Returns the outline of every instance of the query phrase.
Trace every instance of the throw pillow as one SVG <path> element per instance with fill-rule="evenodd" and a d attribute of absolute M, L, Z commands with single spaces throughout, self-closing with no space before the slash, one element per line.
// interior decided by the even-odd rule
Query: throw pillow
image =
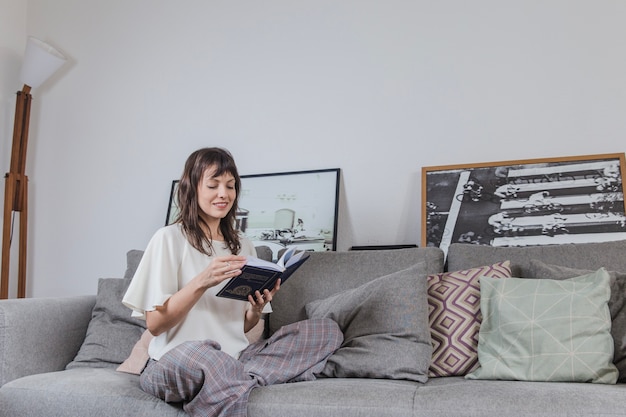
<path fill-rule="evenodd" d="M 529 279 L 513 278 L 503 279 L 481 278 L 481 306 L 483 319 L 479 333 L 478 355 L 480 368 L 465 377 L 469 379 L 487 379 L 543 381 L 588 382 L 614 384 L 619 374 L 613 363 L 613 343 L 610 331 L 611 324 L 608 302 L 610 295 L 609 276 L 606 270 L 600 269 L 596 273 L 567 280 Z"/>
<path fill-rule="evenodd" d="M 474 370 L 478 365 L 477 349 L 479 328 L 481 320 L 480 303 L 480 279 L 484 276 L 495 278 L 506 278 L 511 277 L 510 261 L 506 260 L 492 265 L 457 271 L 437 274 L 428 276 L 428 289 L 429 319 L 433 351 L 432 360 L 429 371 L 429 377 L 438 377 L 460 375 L 464 375 Z"/>
<path fill-rule="evenodd" d="M 614 355 L 613 362 L 619 370 L 619 381 L 626 381 L 626 273 L 613 271 L 608 271 L 611 278 L 610 286 L 611 290 L 611 296 L 609 302 L 609 308 L 611 315 L 612 322 L 611 331 L 614 343 Z M 592 271 L 547 264 L 537 260 L 532 260 L 530 266 L 530 268 L 534 277 L 552 279 L 567 279 L 578 276 L 593 273 Z"/>
<path fill-rule="evenodd" d="M 349 377 L 399 379 L 426 382 L 429 365 L 432 353 L 428 323 L 427 285 L 425 276 L 418 274 L 424 268 L 421 263 L 400 271 L 375 279 L 356 288 L 344 291 L 322 300 L 317 300 L 304 305 L 308 318 L 330 318 L 337 322 L 344 334 L 344 341 L 340 348 L 329 358 L 321 375 L 328 377 Z"/>
<path fill-rule="evenodd" d="M 67 365 L 66 369 L 81 367 L 116 367 L 128 357 L 133 347 L 140 338 L 145 328 L 145 322 L 131 317 L 131 311 L 120 302 L 131 280 L 126 279 L 107 278 L 99 280 L 96 301 L 92 313 L 92 317 L 88 326 L 85 339 L 76 357 Z"/>
<path fill-rule="evenodd" d="M 116 369 L 117 371 L 139 375 L 143 370 L 149 358 L 148 350 L 150 342 L 154 336 L 146 329 L 139 340 L 134 346 L 128 358 Z"/>
<path fill-rule="evenodd" d="M 127 261 L 127 267 L 124 276 L 125 279 L 132 279 L 141 260 L 145 251 L 141 250 L 133 249 L 128 251 L 126 255 Z"/>

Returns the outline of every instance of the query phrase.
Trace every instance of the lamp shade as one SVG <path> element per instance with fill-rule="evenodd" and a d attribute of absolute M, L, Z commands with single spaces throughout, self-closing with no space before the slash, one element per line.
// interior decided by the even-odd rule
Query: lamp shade
<path fill-rule="evenodd" d="M 50 77 L 53 73 L 59 69 L 66 59 L 58 50 L 44 42 L 34 37 L 29 37 L 26 48 L 24 59 L 21 70 L 20 78 L 23 83 L 34 89 L 38 87 Z"/>

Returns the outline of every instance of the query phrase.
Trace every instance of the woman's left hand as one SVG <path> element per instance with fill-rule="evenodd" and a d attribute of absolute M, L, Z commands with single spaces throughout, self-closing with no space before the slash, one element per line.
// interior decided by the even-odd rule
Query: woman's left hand
<path fill-rule="evenodd" d="M 250 303 L 250 308 L 246 311 L 244 327 L 244 331 L 246 332 L 252 329 L 259 321 L 263 312 L 265 305 L 271 302 L 274 296 L 280 288 L 280 279 L 279 279 L 272 290 L 265 289 L 262 294 L 258 289 L 253 295 L 248 295 L 248 300 Z"/>
<path fill-rule="evenodd" d="M 279 279 L 272 290 L 265 289 L 262 294 L 258 289 L 253 295 L 248 295 L 248 300 L 251 305 L 251 309 L 256 311 L 260 315 L 264 309 L 265 305 L 271 301 L 280 288 L 280 279 Z"/>

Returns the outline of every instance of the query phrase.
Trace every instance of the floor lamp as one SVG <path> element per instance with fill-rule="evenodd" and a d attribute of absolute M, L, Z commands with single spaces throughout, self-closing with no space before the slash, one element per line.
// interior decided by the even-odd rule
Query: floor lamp
<path fill-rule="evenodd" d="M 20 78 L 24 85 L 22 90 L 17 92 L 16 106 L 10 166 L 10 170 L 5 176 L 4 210 L 2 244 L 2 257 L 0 281 L 0 299 L 7 299 L 9 295 L 9 282 L 10 252 L 12 236 L 12 219 L 14 212 L 19 212 L 19 248 L 17 297 L 25 298 L 26 288 L 27 220 L 28 178 L 25 174 L 25 168 L 31 103 L 32 97 L 30 93 L 31 89 L 37 88 L 59 69 L 66 59 L 59 51 L 47 44 L 33 37 L 29 37 L 27 44 L 21 71 Z"/>

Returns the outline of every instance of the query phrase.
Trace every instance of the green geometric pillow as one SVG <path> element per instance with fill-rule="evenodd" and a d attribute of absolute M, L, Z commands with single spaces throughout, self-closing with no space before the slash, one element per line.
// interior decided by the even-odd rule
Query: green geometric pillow
<path fill-rule="evenodd" d="M 610 284 L 611 294 L 608 304 L 612 321 L 611 332 L 614 342 L 614 355 L 613 362 L 616 366 L 619 372 L 618 381 L 626 381 L 626 272 L 608 271 L 611 280 Z M 538 260 L 531 260 L 530 265 L 529 272 L 533 278 L 550 279 L 563 280 L 595 272 L 592 270 L 575 269 L 568 267 L 556 265 L 546 264 Z"/>
<path fill-rule="evenodd" d="M 505 279 L 481 278 L 481 308 L 483 319 L 479 333 L 478 354 L 480 368 L 466 376 L 467 379 L 483 379 L 584 382 L 615 384 L 619 373 L 613 363 L 613 341 L 610 333 L 611 321 L 608 303 L 610 296 L 609 273 L 602 267 L 595 273 L 563 281 L 544 279 L 529 279 L 511 278 Z"/>

